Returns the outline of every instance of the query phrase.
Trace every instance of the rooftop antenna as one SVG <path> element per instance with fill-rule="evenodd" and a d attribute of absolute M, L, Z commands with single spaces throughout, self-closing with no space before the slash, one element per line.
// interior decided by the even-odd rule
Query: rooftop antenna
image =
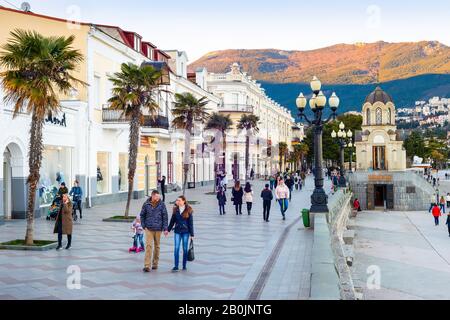
<path fill-rule="evenodd" d="M 21 5 L 21 10 L 25 12 L 31 12 L 31 7 L 29 3 L 27 2 L 23 2 Z"/>

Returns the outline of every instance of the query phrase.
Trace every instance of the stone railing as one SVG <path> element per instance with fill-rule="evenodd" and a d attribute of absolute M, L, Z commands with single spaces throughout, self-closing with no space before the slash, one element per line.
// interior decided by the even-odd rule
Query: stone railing
<path fill-rule="evenodd" d="M 351 237 L 353 242 L 354 232 L 347 230 L 347 225 L 352 212 L 351 199 L 353 194 L 346 188 L 338 190 L 329 207 L 329 212 L 327 215 L 327 220 L 329 227 L 331 239 L 331 246 L 334 257 L 336 272 L 338 273 L 339 281 L 339 287 L 341 299 L 346 300 L 356 300 L 356 294 L 349 265 L 349 249 L 346 245 L 345 237 Z M 352 235 L 345 234 L 350 231 Z M 351 251 L 353 251 L 353 246 L 351 246 Z"/>
<path fill-rule="evenodd" d="M 355 300 L 356 296 L 351 274 L 347 260 L 349 254 L 344 242 L 346 236 L 348 220 L 351 214 L 351 201 L 352 193 L 346 188 L 338 190 L 331 198 L 328 205 L 329 213 L 318 213 L 314 214 L 314 238 L 312 258 L 311 299 L 330 299 Z"/>

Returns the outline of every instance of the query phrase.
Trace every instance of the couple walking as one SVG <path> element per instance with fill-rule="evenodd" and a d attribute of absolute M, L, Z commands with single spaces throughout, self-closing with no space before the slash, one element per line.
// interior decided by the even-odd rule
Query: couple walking
<path fill-rule="evenodd" d="M 167 209 L 158 191 L 154 190 L 149 198 L 144 204 L 140 214 L 140 218 L 146 239 L 146 243 L 144 265 L 143 272 L 150 272 L 150 268 L 154 270 L 158 269 L 158 265 L 160 252 L 160 241 L 162 232 L 166 237 L 170 231 L 174 229 L 174 266 L 172 271 L 179 271 L 179 253 L 181 242 L 183 246 L 183 270 L 186 270 L 187 264 L 188 248 L 189 236 L 192 240 L 194 236 L 193 215 L 193 209 L 187 202 L 186 198 L 183 196 L 178 197 L 172 212 L 170 221 L 169 223 Z"/>

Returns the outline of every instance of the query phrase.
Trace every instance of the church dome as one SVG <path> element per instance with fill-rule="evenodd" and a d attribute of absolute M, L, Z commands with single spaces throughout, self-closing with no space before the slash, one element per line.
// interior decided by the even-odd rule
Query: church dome
<path fill-rule="evenodd" d="M 388 103 L 389 102 L 393 103 L 391 96 L 384 91 L 378 86 L 377 86 L 375 90 L 366 97 L 365 102 L 366 103 L 368 102 L 372 104 L 372 105 L 377 102 L 381 102 L 384 104 Z"/>

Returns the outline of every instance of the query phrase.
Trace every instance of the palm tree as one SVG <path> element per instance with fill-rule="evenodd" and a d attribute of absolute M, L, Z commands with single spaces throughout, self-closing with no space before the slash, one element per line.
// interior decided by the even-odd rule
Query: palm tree
<path fill-rule="evenodd" d="M 237 128 L 241 130 L 245 129 L 246 131 L 246 139 L 245 160 L 245 164 L 246 180 L 248 180 L 249 176 L 249 159 L 250 139 L 250 135 L 254 133 L 255 132 L 259 132 L 258 124 L 259 120 L 259 117 L 255 115 L 251 114 L 243 114 L 240 119 L 238 123 Z"/>
<path fill-rule="evenodd" d="M 158 88 L 161 76 L 161 72 L 149 65 L 138 66 L 130 63 L 122 63 L 120 72 L 116 72 L 109 80 L 113 83 L 112 96 L 109 100 L 110 108 L 114 110 L 118 110 L 122 112 L 122 116 L 129 120 L 130 131 L 129 136 L 128 182 L 128 191 L 127 202 L 124 216 L 127 218 L 129 214 L 129 210 L 133 189 L 133 185 L 136 168 L 140 129 L 144 118 L 144 110 L 154 117 L 160 107 L 155 101 L 155 92 Z"/>
<path fill-rule="evenodd" d="M 279 161 L 280 171 L 283 171 L 283 164 L 286 160 L 286 154 L 288 150 L 288 148 L 287 143 L 283 142 L 279 142 L 278 149 L 279 147 Z M 284 159 L 284 162 L 283 161 Z"/>
<path fill-rule="evenodd" d="M 185 142 L 184 161 L 183 169 L 184 173 L 183 188 L 183 196 L 185 192 L 190 163 L 190 152 L 191 138 L 194 126 L 194 121 L 200 123 L 205 123 L 209 116 L 205 107 L 209 102 L 206 97 L 198 99 L 189 92 L 187 92 L 180 94 L 175 94 L 175 105 L 172 111 L 174 118 L 172 121 L 172 126 L 177 129 L 185 130 L 185 134 L 186 138 Z"/>
<path fill-rule="evenodd" d="M 303 164 L 304 157 L 308 154 L 309 150 L 309 148 L 307 144 L 305 143 L 302 143 L 294 145 L 294 156 L 296 160 L 297 166 L 298 168 L 299 166 L 301 170 L 302 169 L 301 167 Z M 300 164 L 300 165 L 297 164 L 301 163 Z"/>
<path fill-rule="evenodd" d="M 214 113 L 212 113 L 207 122 L 205 128 L 206 130 L 213 129 L 220 131 L 222 135 L 223 162 L 223 167 L 225 171 L 226 151 L 226 132 L 232 128 L 233 122 L 230 115 L 223 115 L 217 112 Z M 217 162 L 214 165 L 215 174 L 217 175 Z"/>
<path fill-rule="evenodd" d="M 4 100 L 5 104 L 14 104 L 13 118 L 25 109 L 26 113 L 31 114 L 31 119 L 29 149 L 29 174 L 27 180 L 28 189 L 27 210 L 27 225 L 25 239 L 25 245 L 33 245 L 34 241 L 34 228 L 33 230 L 36 191 L 40 176 L 40 169 L 42 160 L 43 144 L 43 126 L 46 115 L 56 113 L 61 109 L 60 105 L 59 94 L 68 94 L 73 87 L 78 84 L 86 84 L 71 75 L 83 58 L 80 51 L 72 48 L 75 36 L 46 37 L 34 31 L 28 31 L 17 29 L 11 32 L 11 37 L 6 44 L 2 46 L 3 52 L 0 53 L 0 65 L 5 69 L 0 74 L 1 82 L 5 93 Z"/>

